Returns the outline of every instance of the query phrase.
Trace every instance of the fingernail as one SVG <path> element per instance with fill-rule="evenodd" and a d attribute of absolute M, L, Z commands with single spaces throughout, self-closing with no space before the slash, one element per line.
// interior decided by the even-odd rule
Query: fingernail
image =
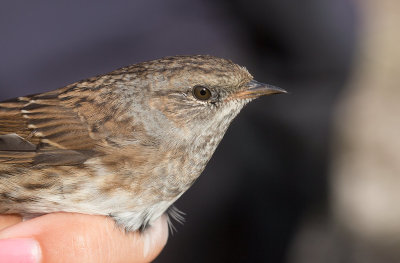
<path fill-rule="evenodd" d="M 41 252 L 39 244 L 36 240 L 29 238 L 17 238 L 13 239 L 4 239 L 0 240 L 0 263 L 40 263 Z"/>

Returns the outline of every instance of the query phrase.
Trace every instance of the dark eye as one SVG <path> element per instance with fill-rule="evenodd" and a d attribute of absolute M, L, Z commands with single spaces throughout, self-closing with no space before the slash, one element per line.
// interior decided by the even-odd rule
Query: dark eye
<path fill-rule="evenodd" d="M 195 86 L 193 89 L 193 93 L 194 97 L 200 100 L 207 100 L 211 98 L 211 91 L 207 88 L 203 86 Z"/>

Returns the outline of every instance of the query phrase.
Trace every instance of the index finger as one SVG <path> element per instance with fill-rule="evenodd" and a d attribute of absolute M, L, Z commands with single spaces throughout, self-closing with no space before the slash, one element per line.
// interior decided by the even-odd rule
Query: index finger
<path fill-rule="evenodd" d="M 9 215 L 0 215 L 0 231 L 8 227 L 16 224 L 21 222 L 22 221 L 22 217 L 20 215 L 16 215 L 13 214 Z"/>
<path fill-rule="evenodd" d="M 67 213 L 55 213 L 42 216 L 26 221 L 17 224 L 7 228 L 0 232 L 0 238 L 5 239 L 32 238 L 38 242 L 41 252 L 41 262 L 80 262 L 84 263 L 127 262 L 150 262 L 159 254 L 166 243 L 168 236 L 168 230 L 167 221 L 165 217 L 160 218 L 152 227 L 143 233 L 136 232 L 126 233 L 116 226 L 112 219 L 101 216 Z"/>

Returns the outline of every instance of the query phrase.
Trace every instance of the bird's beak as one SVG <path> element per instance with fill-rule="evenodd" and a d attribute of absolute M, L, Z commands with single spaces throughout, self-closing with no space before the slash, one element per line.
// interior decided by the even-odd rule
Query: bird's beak
<path fill-rule="evenodd" d="M 258 82 L 259 81 L 252 80 L 246 85 L 248 89 L 247 90 L 247 91 L 256 96 L 268 95 L 275 94 L 283 93 L 287 93 L 287 91 L 281 88 L 274 86 Z"/>
<path fill-rule="evenodd" d="M 287 91 L 278 87 L 258 82 L 258 81 L 253 80 L 246 84 L 245 89 L 241 91 L 234 96 L 236 98 L 244 99 L 251 98 L 255 98 L 266 95 L 278 94 L 283 93 L 287 93 Z"/>
<path fill-rule="evenodd" d="M 230 98 L 233 99 L 253 99 L 257 98 L 261 96 L 268 95 L 283 93 L 287 93 L 287 91 L 283 89 L 270 85 L 259 82 L 255 80 L 251 81 L 245 85 L 244 89 L 235 94 Z"/>

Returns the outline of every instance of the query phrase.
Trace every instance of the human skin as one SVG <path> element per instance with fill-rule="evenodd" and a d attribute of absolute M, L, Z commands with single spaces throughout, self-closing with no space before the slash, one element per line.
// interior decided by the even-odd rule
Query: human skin
<path fill-rule="evenodd" d="M 52 213 L 24 221 L 17 215 L 0 215 L 0 263 L 6 262 L 10 263 L 17 262 L 38 262 L 42 263 L 51 262 L 76 262 L 89 263 L 94 262 L 98 263 L 113 262 L 151 262 L 162 250 L 168 240 L 168 224 L 164 216 L 157 220 L 155 224 L 142 233 L 138 232 L 125 232 L 116 226 L 112 219 L 102 216 L 68 213 Z"/>

